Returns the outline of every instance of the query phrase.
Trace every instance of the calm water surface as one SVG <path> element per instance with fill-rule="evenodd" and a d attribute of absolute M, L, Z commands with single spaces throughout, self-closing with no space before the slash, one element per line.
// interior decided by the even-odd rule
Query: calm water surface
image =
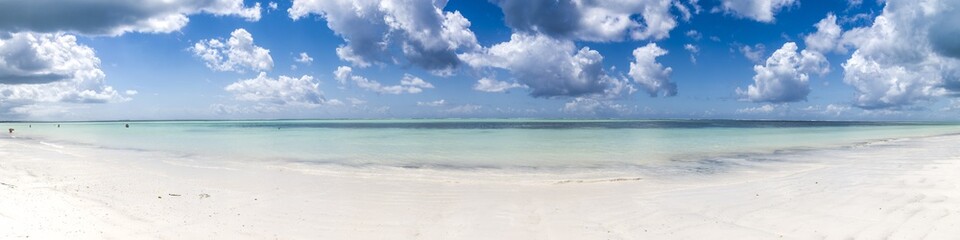
<path fill-rule="evenodd" d="M 0 123 L 3 128 L 15 127 L 17 137 L 35 139 L 52 143 L 74 143 L 116 148 L 163 151 L 244 161 L 298 161 L 352 165 L 382 165 L 412 167 L 612 167 L 630 165 L 652 165 L 731 154 L 767 153 L 781 149 L 815 148 L 834 147 L 884 139 L 960 133 L 960 125 L 948 123 L 834 122 L 702 120 L 500 120 L 442 119 L 438 120 L 313 120 L 104 122 L 39 123 Z M 127 122 L 131 128 L 123 128 Z"/>

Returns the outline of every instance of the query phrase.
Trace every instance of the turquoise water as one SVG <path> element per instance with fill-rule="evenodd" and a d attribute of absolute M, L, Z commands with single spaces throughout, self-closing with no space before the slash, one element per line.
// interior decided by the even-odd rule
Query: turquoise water
<path fill-rule="evenodd" d="M 960 133 L 960 125 L 939 123 L 814 122 L 706 120 L 492 120 L 445 119 L 441 120 L 313 120 L 104 122 L 37 123 L 0 123 L 3 128 L 14 127 L 18 138 L 33 139 L 56 144 L 83 144 L 114 148 L 160 151 L 241 161 L 291 161 L 365 166 L 380 165 L 405 167 L 524 168 L 611 167 L 655 165 L 678 161 L 691 161 L 716 156 L 771 153 L 776 150 L 834 147 L 884 139 Z M 123 128 L 128 122 L 131 128 Z"/>

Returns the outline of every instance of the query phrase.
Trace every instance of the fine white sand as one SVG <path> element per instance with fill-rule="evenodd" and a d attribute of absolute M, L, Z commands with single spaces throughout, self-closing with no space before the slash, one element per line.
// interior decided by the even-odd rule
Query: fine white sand
<path fill-rule="evenodd" d="M 88 146 L 47 144 L 38 141 L 0 137 L 0 239 L 450 239 L 896 239 L 956 239 L 960 234 L 960 153 L 960 136 L 938 136 L 858 145 L 854 147 L 781 154 L 775 161 L 727 162 L 717 171 L 668 171 L 644 174 L 595 170 L 577 174 L 513 170 L 448 170 L 345 167 L 288 163 L 244 163 L 155 152 L 105 149 Z"/>

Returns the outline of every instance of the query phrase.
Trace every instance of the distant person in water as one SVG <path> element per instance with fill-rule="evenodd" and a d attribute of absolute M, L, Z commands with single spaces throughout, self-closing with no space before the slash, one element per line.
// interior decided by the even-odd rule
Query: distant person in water
<path fill-rule="evenodd" d="M 57 127 L 60 128 L 60 124 L 58 124 Z"/>
<path fill-rule="evenodd" d="M 9 128 L 8 130 L 9 134 L 13 135 L 11 134 L 14 132 L 14 128 Z"/>
<path fill-rule="evenodd" d="M 125 128 L 129 128 L 129 124 L 125 124 Z"/>

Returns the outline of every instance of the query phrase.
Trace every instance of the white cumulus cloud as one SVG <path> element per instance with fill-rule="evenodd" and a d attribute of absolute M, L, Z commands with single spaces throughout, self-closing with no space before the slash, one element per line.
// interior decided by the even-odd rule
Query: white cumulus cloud
<path fill-rule="evenodd" d="M 127 32 L 160 33 L 168 33 L 180 30 L 189 22 L 189 15 L 204 13 L 220 16 L 238 16 L 250 21 L 258 21 L 261 16 L 260 4 L 256 3 L 252 6 L 245 6 L 242 0 L 106 0 L 89 1 L 85 0 L 31 0 L 27 1 L 0 1 L 0 32 L 43 32 L 47 33 L 72 32 L 87 35 L 120 35 Z"/>
<path fill-rule="evenodd" d="M 753 107 L 738 109 L 736 111 L 737 113 L 746 114 L 764 114 L 771 113 L 777 109 L 777 107 L 773 105 L 769 104 L 764 104 L 764 105 L 757 107 Z"/>
<path fill-rule="evenodd" d="M 406 73 L 401 80 L 399 85 L 384 85 L 376 81 L 368 79 L 365 77 L 353 74 L 353 68 L 346 66 L 340 66 L 334 72 L 335 79 L 342 85 L 345 85 L 351 82 L 359 88 L 383 94 L 405 94 L 403 93 L 414 94 L 419 93 L 426 89 L 435 88 L 432 84 L 418 77 Z"/>
<path fill-rule="evenodd" d="M 740 17 L 752 19 L 761 22 L 775 22 L 775 14 L 784 8 L 787 8 L 799 4 L 799 0 L 721 0 L 721 6 L 722 10 Z"/>
<path fill-rule="evenodd" d="M 844 105 L 830 104 L 824 109 L 823 113 L 826 114 L 830 115 L 839 116 L 845 112 L 849 111 L 852 108 Z"/>
<path fill-rule="evenodd" d="M 67 34 L 14 33 L 4 38 L 0 38 L 0 109 L 10 110 L 17 107 L 42 103 L 94 103 L 117 102 L 129 100 L 105 83 L 106 74 L 100 69 L 100 59 L 96 57 L 94 50 L 90 47 L 78 44 L 75 36 Z"/>
<path fill-rule="evenodd" d="M 697 41 L 701 40 L 703 36 L 702 33 L 699 32 L 695 30 L 690 30 L 685 33 L 685 35 L 688 37 L 696 41 Z"/>
<path fill-rule="evenodd" d="M 798 48 L 794 42 L 787 42 L 767 59 L 765 65 L 755 65 L 753 70 L 757 73 L 753 78 L 754 82 L 745 89 L 736 88 L 736 92 L 746 100 L 757 102 L 769 102 L 773 103 L 792 102 L 805 100 L 811 90 L 809 86 L 809 74 L 813 73 L 822 75 L 829 72 L 829 64 L 824 56 L 820 52 L 805 50 L 797 52 Z"/>
<path fill-rule="evenodd" d="M 436 107 L 442 106 L 446 104 L 446 102 L 443 98 L 439 100 L 427 102 L 422 102 L 418 101 L 417 104 L 417 106 L 421 106 Z"/>
<path fill-rule="evenodd" d="M 680 2 L 673 0 L 644 0 L 624 1 L 606 0 L 590 1 L 568 0 L 540 1 L 516 0 L 498 0 L 493 2 L 502 8 L 507 25 L 516 30 L 530 34 L 539 33 L 553 37 L 578 40 L 606 42 L 611 41 L 621 41 L 628 37 L 635 40 L 654 39 L 662 39 L 668 37 L 669 31 L 677 26 L 676 18 L 670 11 L 674 7 L 685 16 L 689 16 L 689 9 Z"/>
<path fill-rule="evenodd" d="M 678 93 L 676 84 L 671 82 L 669 78 L 673 68 L 668 67 L 664 67 L 658 62 L 656 62 L 656 58 L 667 54 L 667 51 L 659 47 L 654 43 L 650 43 L 643 47 L 637 48 L 632 52 L 636 62 L 630 62 L 630 69 L 628 75 L 646 92 L 652 97 L 660 95 L 667 96 L 674 96 Z"/>
<path fill-rule="evenodd" d="M 440 75 L 449 75 L 461 62 L 457 56 L 458 51 L 464 51 L 479 48 L 474 34 L 469 28 L 470 22 L 458 12 L 443 12 L 446 1 L 422 0 L 367 0 L 363 1 L 345 0 L 294 0 L 292 6 L 288 11 L 291 18 L 295 20 L 314 14 L 325 19 L 328 27 L 345 40 L 346 44 L 336 48 L 337 56 L 357 67 L 365 67 L 375 64 L 393 61 L 391 46 L 399 47 L 406 60 L 413 64 Z"/>
<path fill-rule="evenodd" d="M 526 86 L 515 82 L 511 83 L 488 78 L 481 78 L 473 87 L 473 89 L 478 91 L 487 92 L 502 93 L 514 88 L 526 88 Z"/>
<path fill-rule="evenodd" d="M 471 114 L 476 113 L 482 109 L 483 109 L 483 106 L 471 104 L 467 104 L 458 106 L 445 110 L 449 113 L 460 114 Z"/>
<path fill-rule="evenodd" d="M 692 63 L 696 64 L 697 61 L 696 56 L 699 53 L 700 49 L 698 46 L 691 44 L 685 44 L 684 47 L 685 51 L 686 49 L 690 54 L 690 59 Z"/>
<path fill-rule="evenodd" d="M 833 13 L 829 14 L 815 25 L 818 30 L 814 33 L 807 36 L 804 39 L 807 48 L 819 52 L 826 53 L 834 51 L 839 52 L 844 52 L 846 51 L 840 43 L 839 41 L 843 31 L 837 23 L 837 18 Z"/>
<path fill-rule="evenodd" d="M 911 1 L 891 0 L 886 2 L 883 13 L 875 18 L 872 25 L 853 29 L 844 33 L 841 42 L 855 51 L 843 65 L 844 71 L 844 82 L 854 87 L 856 91 L 855 106 L 866 109 L 896 109 L 906 107 L 921 101 L 932 100 L 936 97 L 956 93 L 960 89 L 960 50 L 957 38 L 960 28 L 957 23 L 960 18 L 960 2 L 948 0 Z"/>
<path fill-rule="evenodd" d="M 205 61 L 206 66 L 215 71 L 228 71 L 243 72 L 247 69 L 259 71 L 270 71 L 273 67 L 273 61 L 270 55 L 270 51 L 254 44 L 254 40 L 251 34 L 244 29 L 240 28 L 232 32 L 230 38 L 224 42 L 220 39 L 208 39 L 197 42 L 190 50 L 198 57 Z"/>
<path fill-rule="evenodd" d="M 315 82 L 312 76 L 304 75 L 299 78 L 284 76 L 280 76 L 277 78 L 270 78 L 265 72 L 261 72 L 256 78 L 243 80 L 231 84 L 223 88 L 228 92 L 232 93 L 237 100 L 280 105 L 317 106 L 327 102 L 319 88 L 319 83 Z"/>
<path fill-rule="evenodd" d="M 763 44 L 757 44 L 752 47 L 748 45 L 741 46 L 738 50 L 748 59 L 755 63 L 759 63 L 762 62 L 766 49 Z"/>
<path fill-rule="evenodd" d="M 612 101 L 593 98 L 577 97 L 566 103 L 561 110 L 562 112 L 576 114 L 585 115 L 608 116 L 620 116 L 633 113 L 635 109 L 622 104 L 619 104 Z"/>
<path fill-rule="evenodd" d="M 314 59 L 311 57 L 305 52 L 301 52 L 297 58 L 295 58 L 295 61 L 301 63 L 307 64 L 312 63 Z"/>
<path fill-rule="evenodd" d="M 578 50 L 572 41 L 555 39 L 544 35 L 531 35 L 519 33 L 514 33 L 509 42 L 503 42 L 477 52 L 461 54 L 461 58 L 472 67 L 479 68 L 491 67 L 508 70 L 522 84 L 530 88 L 530 95 L 537 97 L 575 96 L 594 95 L 618 95 L 624 88 L 624 83 L 619 79 L 607 75 L 602 66 L 603 57 L 600 53 L 587 47 Z"/>

